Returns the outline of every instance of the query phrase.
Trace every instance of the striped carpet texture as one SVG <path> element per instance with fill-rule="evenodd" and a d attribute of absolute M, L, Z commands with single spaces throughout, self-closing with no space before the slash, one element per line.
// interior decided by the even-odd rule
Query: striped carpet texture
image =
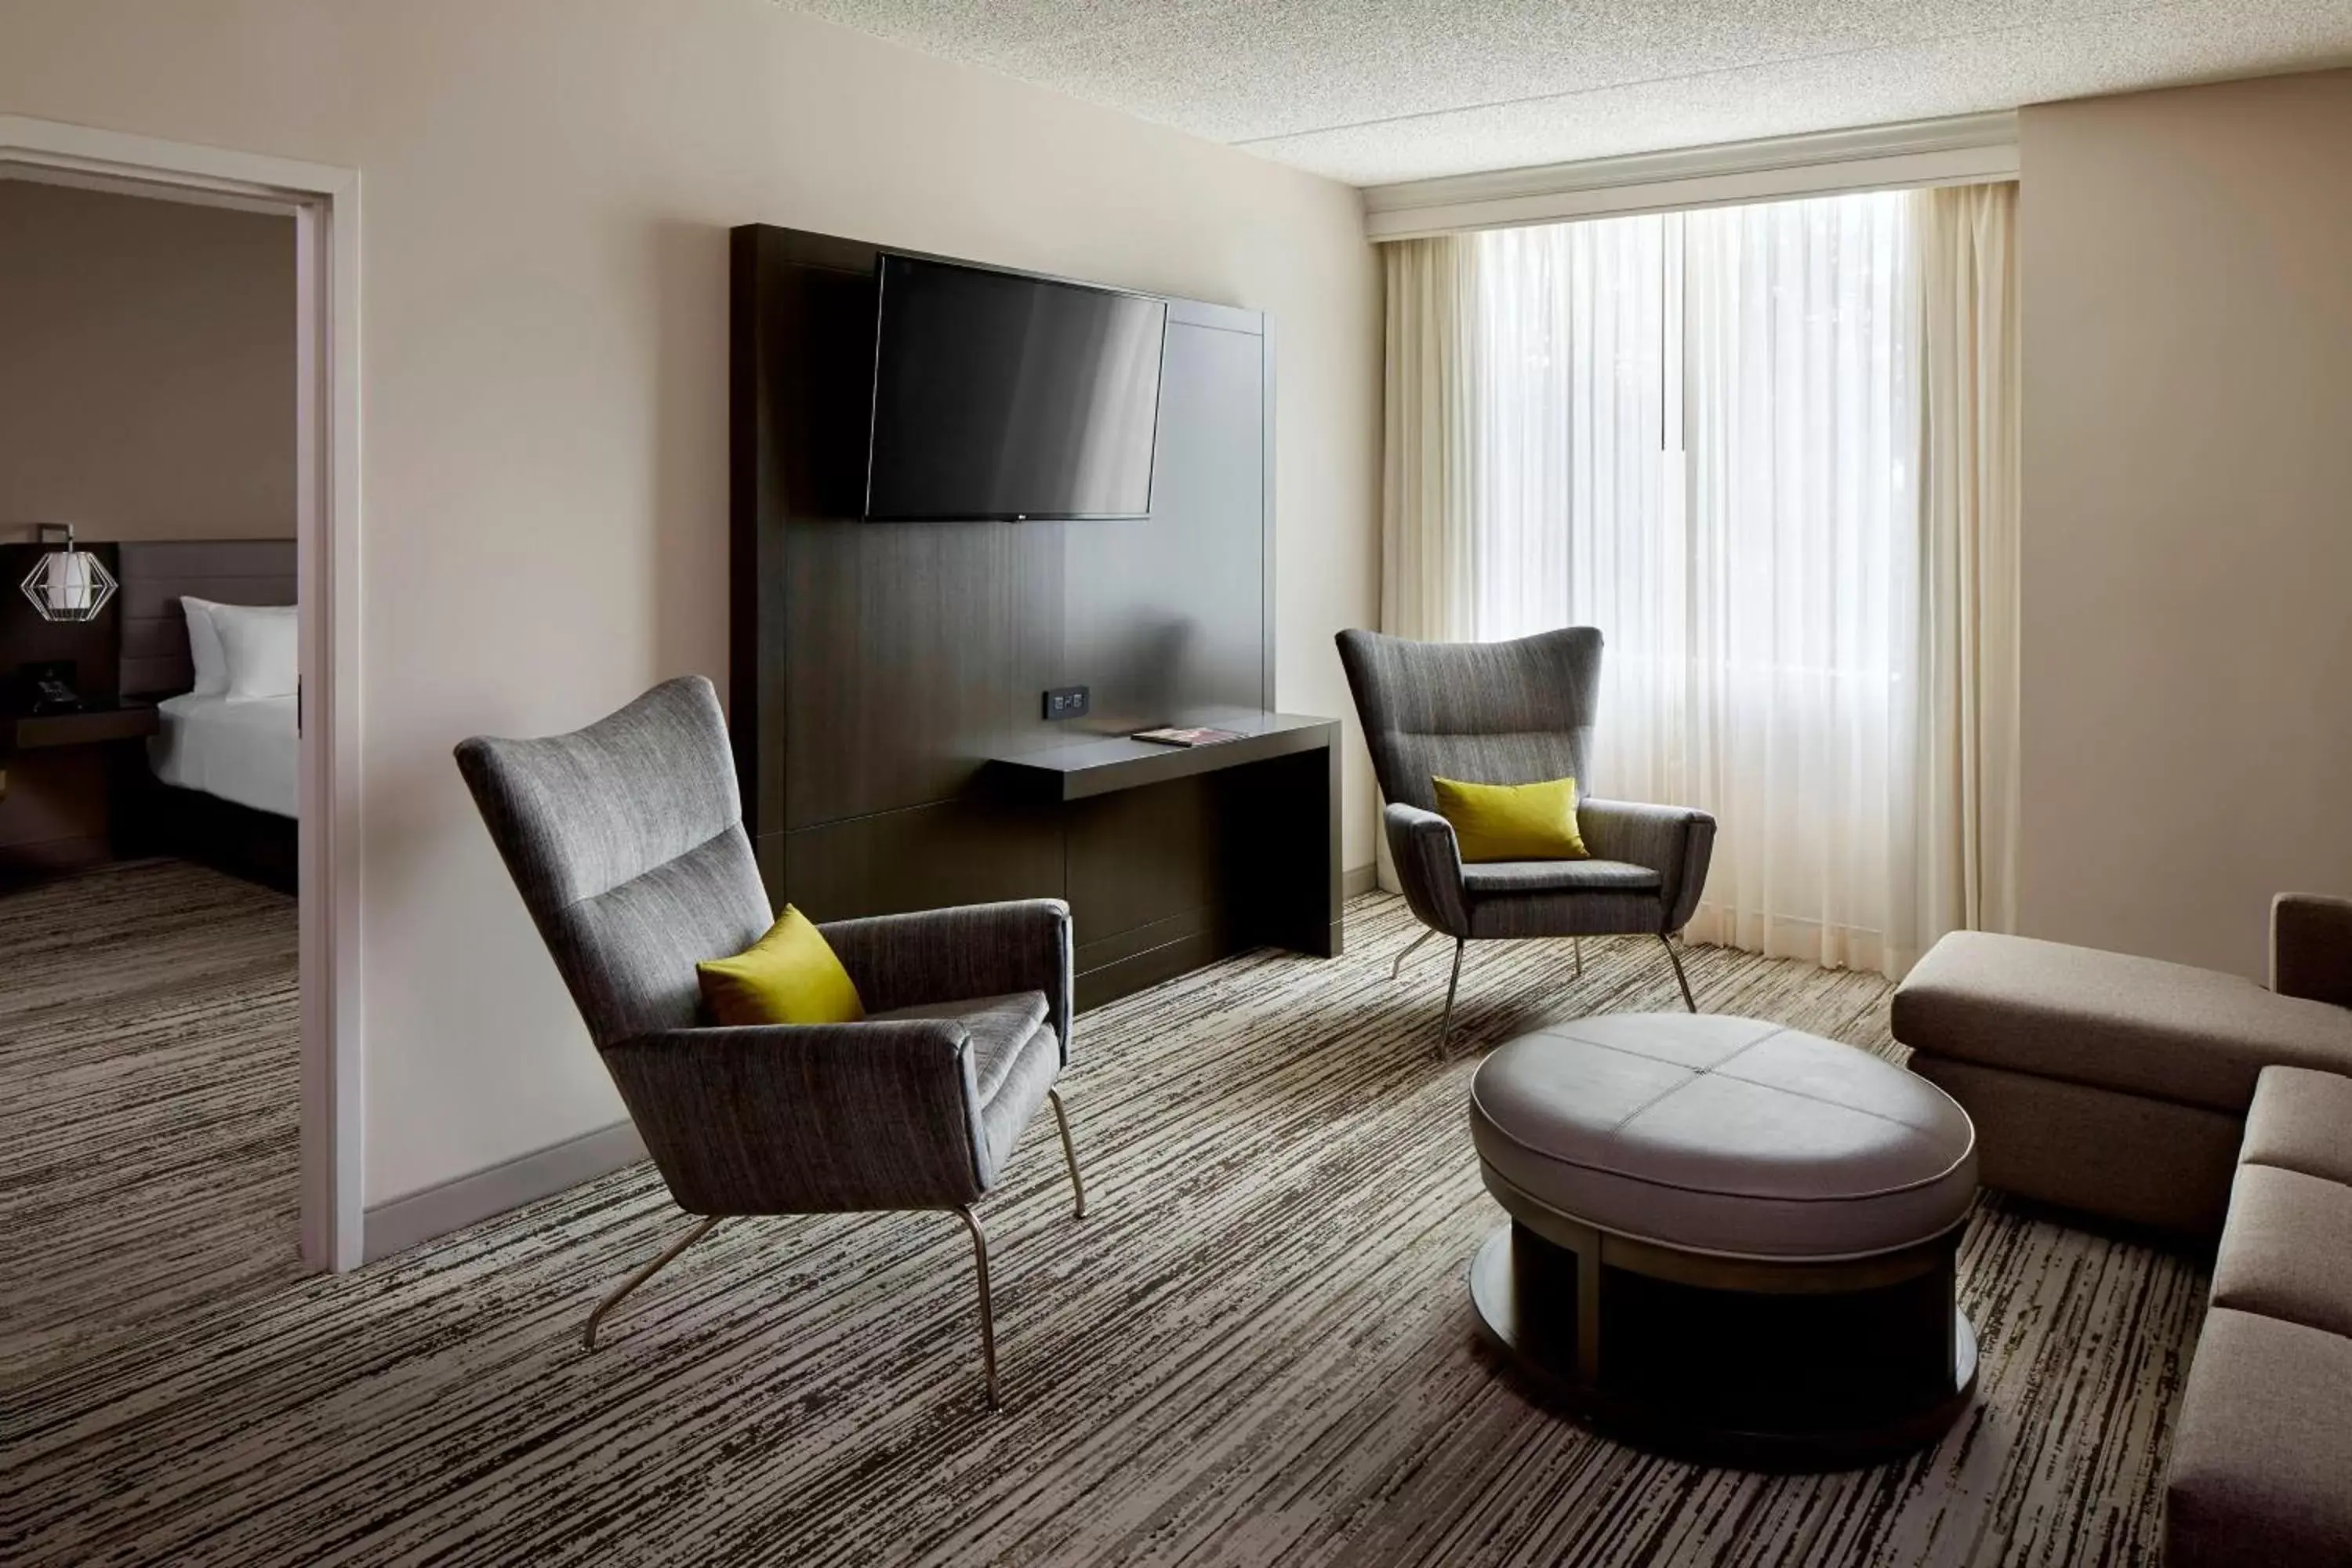
<path fill-rule="evenodd" d="M 63 1362 L 85 1361 L 216 1303 L 252 1298 L 298 1282 L 298 1033 L 295 903 L 283 896 L 178 861 L 133 862 L 0 897 L 0 1398 Z"/>
<path fill-rule="evenodd" d="M 969 1247 L 952 1216 L 915 1215 L 730 1222 L 625 1306 L 592 1356 L 577 1333 L 597 1295 L 683 1226 L 648 1168 L 632 1168 L 341 1279 L 253 1279 L 242 1293 L 187 1292 L 174 1311 L 10 1392 L 0 1424 L 0 1559 L 12 1563 L 1276 1563 L 1901 1564 L 2154 1563 L 2167 1429 L 2206 1286 L 2195 1265 L 1984 1203 L 1961 1256 L 1963 1298 L 1984 1347 L 1980 1403 L 1937 1449 L 1874 1471 L 1789 1479 L 1689 1468 L 1601 1441 L 1530 1405 L 1476 1347 L 1463 1271 L 1499 1214 L 1481 1192 L 1464 1125 L 1464 1091 L 1479 1049 L 1549 1016 L 1668 1006 L 1674 984 L 1654 942 L 1588 940 L 1580 983 L 1563 942 L 1474 947 L 1454 1058 L 1430 1055 L 1446 960 L 1432 943 L 1392 985 L 1387 965 L 1416 931 L 1401 902 L 1375 896 L 1351 904 L 1344 960 L 1250 953 L 1085 1016 L 1068 1090 L 1092 1214 L 1074 1220 L 1050 1121 L 1031 1128 L 1009 1184 L 988 1203 L 1007 1408 L 982 1405 Z M 1881 981 L 1703 949 L 1690 959 L 1702 1002 L 1887 1049 Z M 283 1248 L 282 1204 L 224 1223 L 203 1199 L 220 1172 L 132 1172 L 148 1204 L 182 1208 L 185 1268 L 227 1279 L 196 1256 Z M 259 1093 L 246 1035 L 277 1030 L 280 974 L 257 986 L 253 1020 L 208 1014 L 217 1085 L 185 1089 L 187 1117 Z M 9 1021 L 12 1068 L 46 1050 L 135 1058 L 155 1034 L 58 1012 L 28 1034 L 20 1010 Z M 94 1176 L 9 1164 L 10 1201 L 38 1207 L 43 1179 L 92 1202 Z M 79 942 L 33 965 L 62 1002 Z M 88 1107 L 67 1117 L 88 1150 L 117 1142 Z M 269 1092 L 290 1117 L 290 1062 Z M 273 931 L 283 911 L 251 907 L 245 920 Z"/>

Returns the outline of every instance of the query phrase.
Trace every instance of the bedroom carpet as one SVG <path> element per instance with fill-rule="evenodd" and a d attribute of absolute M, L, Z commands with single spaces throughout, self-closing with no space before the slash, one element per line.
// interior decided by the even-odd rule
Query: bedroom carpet
<path fill-rule="evenodd" d="M 1387 966 L 1415 930 L 1401 902 L 1376 896 L 1351 904 L 1344 960 L 1250 953 L 1083 1017 L 1068 1090 L 1093 1212 L 1074 1221 L 1050 1118 L 1031 1128 L 1008 1186 L 987 1204 L 1007 1409 L 982 1405 L 969 1245 L 950 1215 L 911 1215 L 730 1222 L 628 1302 L 593 1356 L 577 1341 L 584 1312 L 615 1279 L 682 1228 L 649 1168 L 633 1167 L 347 1277 L 289 1281 L 260 1296 L 185 1300 L 175 1320 L 33 1380 L 0 1412 L 0 1559 L 12 1563 L 1409 1563 L 1771 1564 L 2154 1563 L 2168 1424 L 2201 1314 L 2206 1279 L 2195 1264 L 1984 1202 L 1962 1253 L 1962 1294 L 1984 1349 L 1979 1403 L 1937 1449 L 1874 1471 L 1779 1479 L 1679 1466 L 1597 1439 L 1531 1406 L 1475 1347 L 1463 1269 L 1498 1214 L 1478 1186 L 1462 1104 L 1478 1047 L 1554 1014 L 1667 1007 L 1674 985 L 1653 941 L 1587 941 L 1585 979 L 1572 983 L 1565 942 L 1474 947 L 1454 1058 L 1430 1057 L 1446 959 L 1432 943 L 1391 985 Z M 1882 981 L 1700 949 L 1689 957 L 1700 1000 L 1888 1050 Z"/>
<path fill-rule="evenodd" d="M 63 1362 L 82 1361 L 211 1306 L 277 1290 L 298 1281 L 298 1005 L 295 902 L 289 898 L 182 861 L 127 862 L 0 895 L 0 1398 Z"/>

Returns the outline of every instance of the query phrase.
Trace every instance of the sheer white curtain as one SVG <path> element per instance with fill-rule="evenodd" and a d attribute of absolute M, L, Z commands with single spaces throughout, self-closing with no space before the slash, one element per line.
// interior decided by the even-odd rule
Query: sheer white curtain
<path fill-rule="evenodd" d="M 1656 761 L 1679 765 L 1692 801 L 1715 811 L 1723 825 L 1696 937 L 1835 966 L 1901 972 L 1918 952 L 1911 889 L 1916 854 L 1914 760 L 1920 592 L 1916 522 L 1918 364 L 1916 257 L 1906 196 L 1893 193 L 1693 213 L 1686 220 L 1688 624 L 1677 647 L 1684 746 Z"/>
<path fill-rule="evenodd" d="M 1916 954 L 1913 733 L 1918 658 L 1916 261 L 1905 195 L 1854 196 L 1497 232 L 1476 237 L 1475 458 L 1468 496 L 1474 591 L 1468 637 L 1495 639 L 1574 623 L 1600 626 L 1607 639 L 1593 794 L 1703 806 L 1722 823 L 1709 887 L 1690 936 L 1825 963 L 1897 971 Z"/>
<path fill-rule="evenodd" d="M 1384 624 L 1423 638 L 1500 638 L 1581 623 L 1607 637 L 1591 794 L 1707 808 L 1721 826 L 1693 939 L 1898 975 L 1944 930 L 2006 926 L 2011 910 L 2016 806 L 2017 336 L 2013 184 L 1846 196 L 1510 230 L 1391 246 Z"/>

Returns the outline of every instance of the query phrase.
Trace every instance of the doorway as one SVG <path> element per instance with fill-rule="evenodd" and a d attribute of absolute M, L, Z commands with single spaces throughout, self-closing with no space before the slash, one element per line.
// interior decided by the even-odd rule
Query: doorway
<path fill-rule="evenodd" d="M 349 169 L 0 115 L 0 178 L 279 216 L 292 220 L 294 252 L 294 601 L 299 683 L 295 752 L 298 1017 L 299 1260 L 308 1270 L 348 1270 L 362 1261 L 362 1173 L 359 594 L 359 176 Z M 94 1197 L 89 1223 L 104 1224 L 103 1197 Z"/>

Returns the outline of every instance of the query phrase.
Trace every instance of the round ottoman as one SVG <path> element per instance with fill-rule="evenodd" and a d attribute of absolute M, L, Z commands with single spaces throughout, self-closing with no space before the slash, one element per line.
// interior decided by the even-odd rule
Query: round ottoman
<path fill-rule="evenodd" d="M 1934 1441 L 1970 1402 L 1977 1371 L 1973 1332 L 1954 1304 L 1955 1258 L 1976 1186 L 1975 1132 L 1964 1110 L 1934 1085 L 1866 1051 L 1769 1023 L 1724 1016 L 1611 1015 L 1552 1026 L 1501 1046 L 1481 1064 L 1471 1084 L 1470 1121 L 1486 1185 L 1511 1217 L 1484 1246 L 1471 1269 L 1472 1295 L 1486 1335 L 1543 1390 L 1596 1426 L 1681 1455 L 1764 1468 L 1832 1468 L 1874 1462 Z"/>

